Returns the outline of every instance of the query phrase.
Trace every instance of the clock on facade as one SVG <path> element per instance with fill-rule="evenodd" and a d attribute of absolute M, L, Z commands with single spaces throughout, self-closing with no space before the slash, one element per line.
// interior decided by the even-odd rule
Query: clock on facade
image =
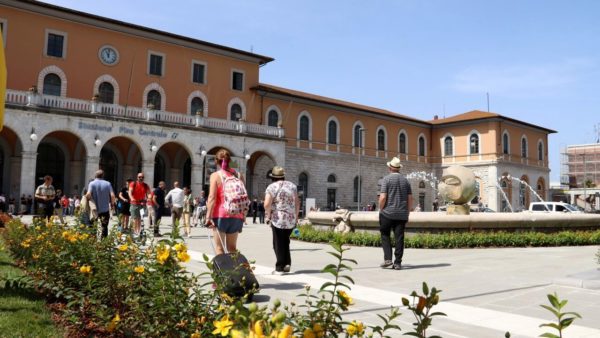
<path fill-rule="evenodd" d="M 99 57 L 101 62 L 107 65 L 114 65 L 118 62 L 119 58 L 119 55 L 117 51 L 114 47 L 110 46 L 104 46 L 100 48 L 99 53 Z"/>

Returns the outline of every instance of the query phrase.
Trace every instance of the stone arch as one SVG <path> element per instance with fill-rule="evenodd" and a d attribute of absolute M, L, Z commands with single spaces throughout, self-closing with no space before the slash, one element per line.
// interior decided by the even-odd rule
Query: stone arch
<path fill-rule="evenodd" d="M 270 111 L 274 111 L 277 113 L 278 117 L 278 124 L 281 124 L 283 120 L 282 118 L 282 114 L 280 108 L 276 105 L 273 104 L 268 107 L 267 108 L 264 113 L 264 124 L 267 125 L 268 125 L 269 121 L 269 115 Z"/>
<path fill-rule="evenodd" d="M 408 151 L 409 143 L 408 134 L 406 130 L 405 129 L 401 129 L 398 134 L 397 140 L 398 142 L 398 153 L 401 154 L 407 154 L 410 152 Z M 403 149 L 401 149 L 401 135 L 404 135 L 404 152 Z"/>
<path fill-rule="evenodd" d="M 159 108 L 163 111 L 166 110 L 166 99 L 167 99 L 165 90 L 157 82 L 153 82 L 153 83 L 148 84 L 145 88 L 143 92 L 142 103 L 143 101 L 143 107 L 147 107 L 148 103 L 147 102 L 147 98 L 148 94 L 151 90 L 155 90 L 159 92 L 161 96 L 161 107 L 155 107 L 155 109 Z"/>
<path fill-rule="evenodd" d="M 191 107 L 192 100 L 196 97 L 199 97 L 203 102 L 203 117 L 208 117 L 208 98 L 204 93 L 199 90 L 194 90 L 196 91 L 191 92 L 187 100 L 187 111 L 188 115 L 192 114 Z"/>
<path fill-rule="evenodd" d="M 113 86 L 114 90 L 114 104 L 119 104 L 120 91 L 118 83 L 115 78 L 108 74 L 104 74 L 97 78 L 94 84 L 92 96 L 93 96 L 99 93 L 99 89 L 100 85 L 104 82 L 108 82 L 109 83 Z"/>
<path fill-rule="evenodd" d="M 339 145 L 340 143 L 340 136 L 341 132 L 340 123 L 336 116 L 332 115 L 328 119 L 325 125 L 326 130 L 325 135 L 326 133 L 326 143 L 329 144 Z M 330 143 L 329 140 L 330 135 L 329 134 L 329 126 L 330 122 L 334 122 L 336 124 L 336 128 L 335 143 Z"/>
<path fill-rule="evenodd" d="M 236 104 L 240 105 L 242 112 L 242 114 L 241 119 L 246 120 L 246 106 L 243 101 L 238 97 L 233 97 L 229 102 L 227 106 L 227 120 L 232 120 L 231 117 L 231 109 L 234 104 Z"/>
<path fill-rule="evenodd" d="M 525 183 L 520 183 L 519 190 L 520 205 L 523 209 L 527 209 L 530 203 L 531 198 L 528 187 L 527 189 L 527 185 L 529 184 L 529 179 L 527 175 L 523 175 L 520 179 L 520 180 Z"/>
<path fill-rule="evenodd" d="M 312 130 L 313 124 L 311 115 L 307 110 L 303 110 L 298 116 L 297 121 L 297 139 L 300 140 L 300 127 L 301 129 L 300 121 L 303 116 L 306 116 L 308 120 L 308 141 L 312 141 Z"/>
<path fill-rule="evenodd" d="M 66 74 L 62 69 L 55 65 L 50 65 L 41 70 L 38 76 L 37 87 L 40 92 L 43 92 L 44 79 L 46 75 L 51 74 L 56 74 L 61 80 L 61 88 L 60 97 L 67 97 L 67 78 Z"/>
<path fill-rule="evenodd" d="M 537 180 L 536 185 L 536 191 L 537 193 L 541 198 L 545 200 L 546 198 L 546 185 L 544 177 L 540 176 Z"/>

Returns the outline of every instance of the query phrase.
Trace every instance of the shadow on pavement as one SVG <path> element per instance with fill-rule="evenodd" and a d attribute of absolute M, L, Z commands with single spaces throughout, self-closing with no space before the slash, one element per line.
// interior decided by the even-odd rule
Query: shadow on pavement
<path fill-rule="evenodd" d="M 317 274 L 322 273 L 322 271 L 317 269 L 312 269 L 314 270 L 299 270 L 291 272 L 290 275 L 297 274 Z"/>
<path fill-rule="evenodd" d="M 252 299 L 252 302 L 261 303 L 268 302 L 270 301 L 270 297 L 269 295 L 265 295 L 255 294 Z"/>
<path fill-rule="evenodd" d="M 297 290 L 302 289 L 304 288 L 304 284 L 296 283 L 281 283 L 279 284 L 262 284 L 260 285 L 261 289 L 265 289 L 284 290 Z M 255 298 L 256 300 L 256 296 L 255 294 Z"/>
<path fill-rule="evenodd" d="M 436 264 L 430 264 L 414 265 L 402 264 L 402 270 L 409 270 L 416 269 L 429 268 L 444 267 L 451 266 L 451 264 L 447 263 L 440 263 Z"/>
<path fill-rule="evenodd" d="M 315 248 L 305 248 L 301 249 L 290 249 L 290 251 L 307 251 L 309 252 L 320 251 L 323 249 Z"/>

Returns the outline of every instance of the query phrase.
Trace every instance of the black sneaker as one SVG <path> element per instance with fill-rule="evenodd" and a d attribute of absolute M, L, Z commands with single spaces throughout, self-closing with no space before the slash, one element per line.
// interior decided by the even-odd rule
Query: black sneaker
<path fill-rule="evenodd" d="M 396 270 L 401 270 L 401 264 L 393 264 L 393 269 Z"/>
<path fill-rule="evenodd" d="M 393 265 L 393 262 L 390 260 L 385 260 L 384 262 L 380 264 L 381 269 L 382 268 L 385 268 Z"/>
<path fill-rule="evenodd" d="M 154 233 L 154 237 L 163 237 L 163 235 L 159 233 Z"/>

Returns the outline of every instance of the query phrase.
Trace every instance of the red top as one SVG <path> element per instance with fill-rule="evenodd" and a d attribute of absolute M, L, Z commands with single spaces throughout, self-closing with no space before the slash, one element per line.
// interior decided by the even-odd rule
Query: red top
<path fill-rule="evenodd" d="M 147 195 L 150 190 L 149 186 L 145 183 L 132 182 L 129 187 L 132 191 L 130 198 L 131 199 L 130 203 L 136 205 L 141 205 L 146 203 Z"/>

